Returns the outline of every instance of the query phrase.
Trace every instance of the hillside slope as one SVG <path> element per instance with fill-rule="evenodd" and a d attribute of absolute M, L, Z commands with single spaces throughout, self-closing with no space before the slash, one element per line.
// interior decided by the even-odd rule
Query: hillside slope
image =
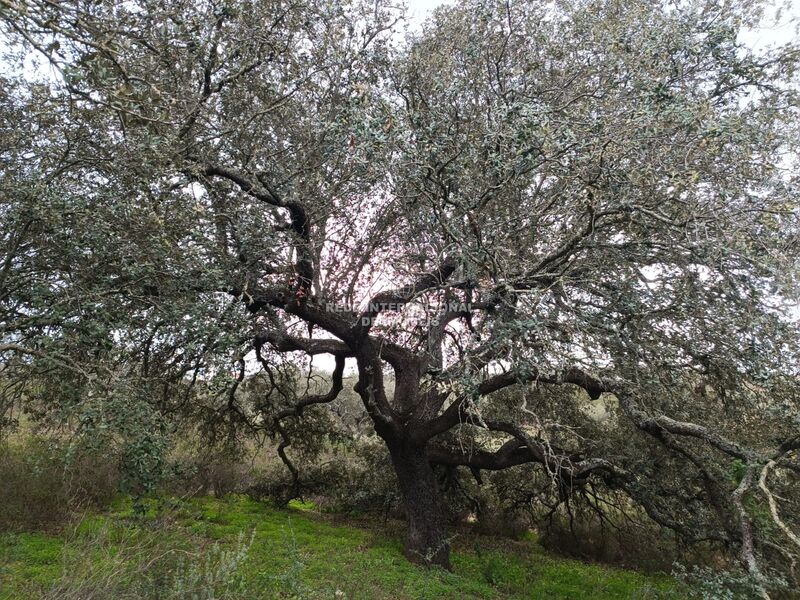
<path fill-rule="evenodd" d="M 120 503 L 113 512 L 87 516 L 67 532 L 0 534 L 0 600 L 43 599 L 216 599 L 326 598 L 335 599 L 432 599 L 437 598 L 592 599 L 667 598 L 677 593 L 671 580 L 549 556 L 533 540 L 519 542 L 466 534 L 454 536 L 453 573 L 423 569 L 407 562 L 401 552 L 401 529 L 392 523 L 370 528 L 340 516 L 319 514 L 296 502 L 288 510 L 278 510 L 245 498 L 220 499 L 158 500 L 136 510 L 127 502 Z"/>

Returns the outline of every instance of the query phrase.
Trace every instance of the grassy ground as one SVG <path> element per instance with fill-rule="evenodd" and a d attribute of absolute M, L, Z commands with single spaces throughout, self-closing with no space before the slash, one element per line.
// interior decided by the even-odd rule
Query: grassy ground
<path fill-rule="evenodd" d="M 454 537 L 453 573 L 429 570 L 409 564 L 401 554 L 401 527 L 397 524 L 366 527 L 365 522 L 317 513 L 298 503 L 283 511 L 243 498 L 217 499 L 201 498 L 183 501 L 165 500 L 135 509 L 126 501 L 104 515 L 86 515 L 75 527 L 54 534 L 30 533 L 0 534 L 0 600 L 45 599 L 196 599 L 200 600 L 294 598 L 367 599 L 501 598 L 552 599 L 613 599 L 682 597 L 671 580 L 549 556 L 532 540 L 519 542 L 465 534 Z"/>

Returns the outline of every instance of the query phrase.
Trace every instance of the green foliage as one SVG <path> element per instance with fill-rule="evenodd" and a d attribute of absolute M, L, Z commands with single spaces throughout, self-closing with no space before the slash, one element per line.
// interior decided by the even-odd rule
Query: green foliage
<path fill-rule="evenodd" d="M 154 589 L 154 597 L 170 600 L 190 599 L 195 600 L 221 600 L 243 598 L 246 591 L 245 581 L 240 568 L 247 558 L 254 534 L 248 540 L 243 532 L 241 532 L 232 548 L 226 548 L 214 543 L 199 560 L 193 556 L 190 562 L 185 556 L 181 558 L 171 577 L 171 582 L 166 590 Z"/>
<path fill-rule="evenodd" d="M 681 565 L 676 565 L 675 575 L 693 590 L 697 597 L 703 600 L 748 600 L 759 596 L 759 585 L 750 574 L 740 569 L 731 570 L 702 567 L 687 568 Z M 773 578 L 766 582 L 772 592 L 778 597 L 795 598 L 797 594 L 793 592 L 792 588 L 783 578 Z"/>
<path fill-rule="evenodd" d="M 475 555 L 480 562 L 481 566 L 481 572 L 484 579 L 488 584 L 493 586 L 501 582 L 502 568 L 503 563 L 502 558 L 493 553 L 487 554 L 481 551 L 479 540 L 476 538 L 474 546 Z"/>
<path fill-rule="evenodd" d="M 73 513 L 81 509 L 103 507 L 118 493 L 120 481 L 119 469 L 115 457 L 98 455 L 84 448 L 76 448 L 54 436 L 21 435 L 0 440 L 0 530 L 32 530 L 58 528 L 64 525 Z"/>
<path fill-rule="evenodd" d="M 730 463 L 729 472 L 729 477 L 733 484 L 737 485 L 741 482 L 745 475 L 747 467 L 745 463 L 739 459 L 735 459 Z"/>
<path fill-rule="evenodd" d="M 289 518 L 287 524 L 285 536 L 285 542 L 286 553 L 288 560 L 288 567 L 281 574 L 273 576 L 277 586 L 280 589 L 291 598 L 302 598 L 308 595 L 307 587 L 302 578 L 302 574 L 306 565 L 298 545 L 292 525 L 291 518 Z"/>

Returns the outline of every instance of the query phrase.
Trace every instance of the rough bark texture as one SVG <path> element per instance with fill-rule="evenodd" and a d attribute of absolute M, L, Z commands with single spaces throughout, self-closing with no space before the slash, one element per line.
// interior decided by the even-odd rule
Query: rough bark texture
<path fill-rule="evenodd" d="M 412 562 L 428 565 L 434 565 L 450 570 L 449 545 L 446 529 L 446 523 L 440 491 L 432 468 L 428 460 L 424 446 L 413 445 L 405 442 L 389 443 L 391 458 L 398 480 L 404 504 L 408 527 L 405 554 Z"/>

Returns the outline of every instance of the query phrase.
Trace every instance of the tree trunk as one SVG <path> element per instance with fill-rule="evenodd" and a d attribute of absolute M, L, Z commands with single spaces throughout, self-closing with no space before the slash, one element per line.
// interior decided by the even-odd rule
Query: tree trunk
<path fill-rule="evenodd" d="M 441 494 L 433 471 L 426 456 L 425 448 L 407 443 L 389 443 L 390 456 L 397 476 L 406 514 L 408 532 L 405 550 L 405 555 L 410 561 L 429 566 L 434 564 L 450 571 L 449 544 L 446 532 L 446 523 Z"/>

